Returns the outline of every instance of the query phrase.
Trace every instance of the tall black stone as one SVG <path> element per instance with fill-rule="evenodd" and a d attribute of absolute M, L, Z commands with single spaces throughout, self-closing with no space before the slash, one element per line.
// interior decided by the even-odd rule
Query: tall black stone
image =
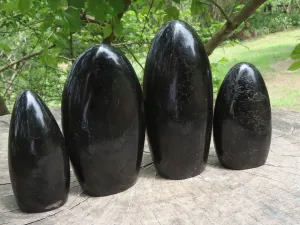
<path fill-rule="evenodd" d="M 118 50 L 108 45 L 98 45 L 89 49 L 78 57 L 72 68 L 64 89 L 62 103 L 62 123 L 68 151 L 76 175 L 82 187 L 87 194 L 94 196 L 105 196 L 123 191 L 135 184 L 138 174 L 140 168 L 144 144 L 145 132 L 145 125 L 143 97 L 140 85 L 134 70 L 126 57 Z"/>
<path fill-rule="evenodd" d="M 222 165 L 227 168 L 239 170 L 252 168 L 260 166 L 264 164 L 267 158 L 269 151 L 271 139 L 271 110 L 268 92 L 263 79 L 259 71 L 252 65 L 248 63 L 239 63 L 232 68 L 224 79 L 218 94 L 215 107 L 214 122 L 213 126 L 214 130 L 214 139 L 217 155 Z"/>
<path fill-rule="evenodd" d="M 208 155 L 211 136 L 213 109 L 213 98 L 212 79 L 209 60 L 202 43 L 199 37 L 193 29 L 185 22 L 173 20 L 167 23 L 160 29 L 153 41 L 147 57 L 144 78 L 145 110 L 146 110 L 147 130 L 150 146 L 156 168 L 161 176 L 172 179 L 183 179 L 195 176 L 199 174 L 204 170 Z"/>
<path fill-rule="evenodd" d="M 15 103 L 11 118 L 9 137 L 9 146 L 8 157 L 10 177 L 13 190 L 17 203 L 20 209 L 25 212 L 31 213 L 48 211 L 60 207 L 66 202 L 69 190 L 70 180 L 70 171 L 69 160 L 65 150 L 64 141 L 62 134 L 52 114 L 48 108 L 38 96 L 31 91 L 27 90 L 20 94 Z"/>

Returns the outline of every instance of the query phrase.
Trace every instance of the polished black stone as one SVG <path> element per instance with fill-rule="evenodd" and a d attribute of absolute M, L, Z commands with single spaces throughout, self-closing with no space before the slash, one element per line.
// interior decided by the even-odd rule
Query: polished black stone
<path fill-rule="evenodd" d="M 217 97 L 215 108 L 213 128 L 214 130 L 214 140 L 217 154 L 221 164 L 226 168 L 239 170 L 252 168 L 260 166 L 264 164 L 267 158 L 270 146 L 271 138 L 271 111 L 270 102 L 267 89 L 263 79 L 259 71 L 252 65 L 248 63 L 241 63 L 236 65 L 229 71 L 222 84 Z"/>
<path fill-rule="evenodd" d="M 161 176 L 171 179 L 184 179 L 198 175 L 204 170 L 208 155 L 211 136 L 213 109 L 213 98 L 212 79 L 209 61 L 203 45 L 199 37 L 193 29 L 187 23 L 175 20 L 167 23 L 160 29 L 155 38 L 149 51 L 146 63 L 144 78 L 145 107 L 147 124 L 147 131 L 151 150 L 156 168 Z"/>
<path fill-rule="evenodd" d="M 77 177 L 82 187 L 87 194 L 94 196 L 105 196 L 123 191 L 135 184 L 140 167 L 143 151 L 145 135 L 145 122 L 143 98 L 142 91 L 137 77 L 134 70 L 126 57 L 117 49 L 108 45 L 98 45 L 89 49 L 78 57 L 72 68 L 64 88 L 62 104 L 62 123 L 68 151 Z"/>
<path fill-rule="evenodd" d="M 27 90 L 20 94 L 15 103 L 11 118 L 9 137 L 9 146 L 8 157 L 10 177 L 13 190 L 17 203 L 20 209 L 25 212 L 31 213 L 48 211 L 60 207 L 66 202 L 69 190 L 70 182 L 70 171 L 69 160 L 66 151 L 63 136 L 52 114 L 48 108 L 38 96 L 31 91 Z"/>

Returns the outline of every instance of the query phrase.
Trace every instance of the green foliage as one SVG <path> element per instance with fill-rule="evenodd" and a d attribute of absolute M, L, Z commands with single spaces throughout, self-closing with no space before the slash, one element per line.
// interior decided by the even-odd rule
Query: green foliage
<path fill-rule="evenodd" d="M 204 6 L 199 0 L 192 0 L 191 9 L 191 14 L 192 16 L 196 16 L 200 14 L 203 9 L 203 5 Z"/>
<path fill-rule="evenodd" d="M 294 71 L 300 69 L 300 42 L 295 48 L 292 53 L 291 56 L 292 59 L 296 60 L 298 60 L 294 62 L 289 68 L 290 71 Z"/>
<path fill-rule="evenodd" d="M 216 62 L 212 62 L 211 64 L 211 68 L 213 76 L 213 83 L 214 99 L 216 99 L 217 95 L 218 92 L 224 78 L 225 74 L 222 74 L 220 68 L 220 66 L 223 66 L 227 64 L 228 63 L 228 59 L 224 57 L 223 57 Z"/>
<path fill-rule="evenodd" d="M 294 71 L 300 68 L 300 61 L 297 61 L 293 63 L 289 68 L 290 71 Z"/>
<path fill-rule="evenodd" d="M 255 30 L 261 34 L 267 34 L 285 30 L 292 27 L 300 27 L 300 0 L 268 0 L 260 7 L 259 12 L 255 14 L 251 17 L 249 21 L 251 25 L 251 30 Z M 264 9 L 268 9 L 272 11 L 269 11 Z"/>
<path fill-rule="evenodd" d="M 21 90 L 29 88 L 35 91 L 49 104 L 59 104 L 62 88 L 73 60 L 86 49 L 101 42 L 108 37 L 123 51 L 132 63 L 141 81 L 143 76 L 143 68 L 146 56 L 152 40 L 160 27 L 168 20 L 177 19 L 183 20 L 190 24 L 197 32 L 204 43 L 226 22 L 223 17 L 218 18 L 213 13 L 213 6 L 209 0 L 175 0 L 171 1 L 161 0 L 133 0 L 129 6 L 125 4 L 129 1 L 118 0 L 1 0 L 0 5 L 0 32 L 1 36 L 0 45 L 0 67 L 38 51 L 42 51 L 40 55 L 25 61 L 21 61 L 12 67 L 0 73 L 0 95 L 4 97 L 8 105 L 12 105 L 16 96 Z M 223 6 L 228 14 L 236 12 L 241 5 L 238 1 L 231 0 L 227 1 L 223 0 Z M 211 65 L 214 72 L 226 60 L 222 59 Z M 214 76 L 215 93 L 222 79 Z M 50 45 L 54 48 L 49 49 Z"/>
<path fill-rule="evenodd" d="M 18 3 L 18 7 L 21 12 L 24 13 L 28 12 L 30 8 L 30 0 L 19 0 Z"/>
<path fill-rule="evenodd" d="M 295 48 L 292 53 L 291 56 L 292 59 L 300 59 L 300 42 Z"/>
<path fill-rule="evenodd" d="M 115 14 L 117 15 L 118 13 L 122 13 L 124 10 L 124 1 L 122 0 L 110 0 L 109 3 L 110 5 L 113 9 Z"/>
<path fill-rule="evenodd" d="M 113 27 L 114 32 L 117 37 L 121 37 L 122 36 L 123 26 L 120 20 L 118 19 L 116 19 L 112 22 L 114 22 L 113 25 L 114 29 Z"/>
<path fill-rule="evenodd" d="M 112 28 L 111 24 L 107 24 L 103 29 L 103 38 L 105 38 L 109 36 L 112 32 Z"/>
<path fill-rule="evenodd" d="M 81 25 L 80 13 L 78 9 L 74 8 L 67 8 L 66 10 L 62 11 L 62 17 L 66 24 L 64 24 L 66 29 L 67 29 L 72 32 L 75 32 L 80 29 Z"/>
<path fill-rule="evenodd" d="M 77 8 L 84 8 L 85 2 L 84 0 L 69 0 L 69 5 L 73 6 Z"/>
<path fill-rule="evenodd" d="M 294 26 L 300 26 L 300 18 L 298 14 L 296 13 L 292 13 L 288 14 L 284 13 L 276 13 L 265 15 L 267 14 L 263 12 L 259 12 L 261 13 L 258 13 L 249 20 L 249 21 L 251 25 L 251 29 L 262 33 L 263 34 L 276 33 L 274 32 L 282 31 Z"/>
<path fill-rule="evenodd" d="M 284 4 L 290 4 L 294 2 L 294 3 L 298 1 L 296 0 L 297 1 L 293 0 L 269 0 L 263 5 L 271 4 L 271 5 L 276 7 L 276 6 Z"/>
<path fill-rule="evenodd" d="M 174 6 L 170 7 L 169 7 L 164 10 L 164 11 L 166 14 L 164 17 L 164 22 L 166 22 L 170 20 L 177 19 L 179 19 L 179 14 L 180 14 L 178 9 Z"/>
<path fill-rule="evenodd" d="M 1 42 L 0 43 L 0 50 L 4 52 L 5 53 L 7 53 L 11 51 L 11 49 L 7 43 Z"/>
<path fill-rule="evenodd" d="M 60 6 L 62 5 L 62 0 L 47 0 L 47 3 L 49 7 L 53 10 L 55 10 Z"/>
<path fill-rule="evenodd" d="M 271 34 L 267 36 L 255 39 L 245 41 L 239 44 L 232 46 L 229 44 L 221 48 L 216 49 L 210 57 L 211 62 L 213 71 L 214 84 L 215 93 L 216 93 L 218 86 L 223 79 L 230 69 L 236 64 L 240 62 L 248 62 L 254 64 L 259 70 L 265 79 L 267 79 L 270 81 L 273 76 L 282 76 L 285 71 L 285 63 L 282 63 L 290 57 L 291 53 L 295 47 L 295 43 L 300 35 L 300 29 L 296 29 L 298 30 L 294 30 Z M 292 79 L 293 74 L 298 75 L 298 70 L 294 73 L 287 74 L 290 78 L 287 79 Z M 219 60 L 226 56 L 226 61 L 221 61 L 219 64 Z M 270 97 L 272 102 L 276 99 L 272 99 L 273 96 Z M 282 84 L 277 84 L 282 87 Z M 280 62 L 280 64 L 276 63 Z"/>

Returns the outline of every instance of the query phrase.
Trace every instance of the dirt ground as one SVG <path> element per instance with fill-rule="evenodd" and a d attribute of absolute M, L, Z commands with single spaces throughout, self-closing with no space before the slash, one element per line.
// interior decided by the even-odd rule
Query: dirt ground
<path fill-rule="evenodd" d="M 270 70 L 266 73 L 265 80 L 269 93 L 271 101 L 273 107 L 276 107 L 288 110 L 295 111 L 300 111 L 300 69 L 294 72 L 288 71 L 289 66 L 294 62 L 290 59 L 288 59 L 281 62 L 276 63 L 271 66 Z"/>

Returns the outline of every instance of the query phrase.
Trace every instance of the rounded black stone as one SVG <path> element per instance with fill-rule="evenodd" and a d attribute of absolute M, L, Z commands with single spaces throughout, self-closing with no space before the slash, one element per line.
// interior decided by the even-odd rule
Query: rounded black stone
<path fill-rule="evenodd" d="M 171 179 L 184 179 L 198 175 L 204 170 L 208 155 L 211 137 L 213 110 L 213 98 L 212 79 L 209 60 L 202 43 L 199 37 L 193 29 L 187 23 L 180 21 L 174 20 L 165 24 L 159 31 L 153 41 L 147 57 L 144 78 L 145 106 L 148 138 L 156 169 L 161 176 Z"/>
<path fill-rule="evenodd" d="M 94 196 L 103 196 L 117 193 L 127 189 L 135 184 L 140 168 L 143 151 L 145 135 L 145 122 L 143 98 L 140 84 L 134 70 L 126 57 L 117 49 L 108 45 L 98 45 L 89 49 L 79 56 L 72 68 L 64 89 L 62 103 L 62 120 L 63 130 L 69 155 L 77 177 L 82 187 L 87 194 Z"/>
<path fill-rule="evenodd" d="M 268 155 L 270 146 L 272 125 L 271 124 L 271 107 L 267 89 L 264 81 L 260 73 L 252 64 L 246 63 L 239 63 L 231 69 L 225 78 L 222 84 L 217 97 L 215 108 L 213 128 L 214 130 L 214 141 L 217 154 L 221 164 L 226 168 L 239 170 L 252 168 L 260 166 L 264 164 Z"/>
<path fill-rule="evenodd" d="M 70 171 L 69 160 L 65 148 L 64 140 L 61 131 L 48 107 L 43 102 L 34 92 L 27 90 L 19 95 L 15 103 L 11 118 L 9 137 L 9 146 L 8 157 L 10 177 L 13 190 L 17 203 L 20 209 L 25 212 L 32 213 L 48 211 L 60 207 L 66 202 L 69 190 L 70 182 Z"/>

